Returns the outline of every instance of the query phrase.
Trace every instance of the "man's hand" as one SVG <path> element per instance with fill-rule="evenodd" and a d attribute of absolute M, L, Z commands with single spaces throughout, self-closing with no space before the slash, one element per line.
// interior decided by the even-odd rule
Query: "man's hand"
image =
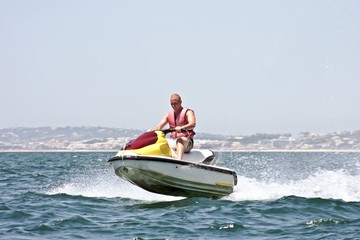
<path fill-rule="evenodd" d="M 183 129 L 179 126 L 176 126 L 175 129 L 176 132 L 180 133 L 182 130 Z"/>

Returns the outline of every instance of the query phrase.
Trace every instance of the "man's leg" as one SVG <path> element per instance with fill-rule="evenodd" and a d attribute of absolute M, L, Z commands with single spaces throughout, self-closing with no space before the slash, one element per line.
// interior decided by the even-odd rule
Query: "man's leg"
<path fill-rule="evenodd" d="M 177 159 L 181 160 L 183 158 L 184 152 L 187 147 L 189 143 L 189 140 L 185 137 L 181 137 L 177 139 L 176 145 Z"/>

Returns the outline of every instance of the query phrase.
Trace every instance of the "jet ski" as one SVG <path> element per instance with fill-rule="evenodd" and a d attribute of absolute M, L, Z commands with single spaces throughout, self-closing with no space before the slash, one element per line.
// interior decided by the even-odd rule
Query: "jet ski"
<path fill-rule="evenodd" d="M 136 138 L 130 141 L 122 148 L 118 152 L 115 156 L 111 157 L 108 161 L 113 167 L 115 174 L 131 183 L 151 192 L 165 195 L 189 197 L 204 197 L 217 198 L 229 195 L 233 192 L 233 188 L 237 183 L 237 177 L 236 172 L 228 168 L 215 166 L 215 156 L 213 151 L 205 149 L 192 149 L 189 153 L 185 153 L 182 160 L 175 159 L 176 153 L 170 146 L 166 134 L 174 130 L 168 129 L 166 130 L 145 132 Z"/>

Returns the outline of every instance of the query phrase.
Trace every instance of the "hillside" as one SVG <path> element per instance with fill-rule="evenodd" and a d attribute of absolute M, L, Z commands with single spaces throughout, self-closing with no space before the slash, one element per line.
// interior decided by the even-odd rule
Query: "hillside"
<path fill-rule="evenodd" d="M 28 128 L 12 128 L 0 129 L 0 151 L 46 151 L 50 150 L 65 151 L 78 151 L 82 150 L 93 151 L 99 151 L 118 150 L 126 142 L 142 133 L 144 130 L 99 127 L 50 127 Z M 289 134 L 270 134 L 260 133 L 248 136 L 218 135 L 203 133 L 197 133 L 195 144 L 195 148 L 209 148 L 215 150 L 320 150 L 360 150 L 360 130 L 351 132 L 349 131 L 330 133 L 301 133 L 297 138 Z"/>

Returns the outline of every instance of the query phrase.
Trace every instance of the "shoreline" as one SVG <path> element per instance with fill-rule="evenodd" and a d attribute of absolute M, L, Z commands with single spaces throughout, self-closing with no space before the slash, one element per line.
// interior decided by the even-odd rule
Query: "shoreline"
<path fill-rule="evenodd" d="M 347 153 L 354 152 L 360 152 L 360 149 L 250 149 L 232 150 L 210 149 L 211 150 L 215 152 L 255 152 L 253 153 L 261 152 L 265 152 L 263 153 L 270 152 L 318 152 L 349 152 Z M 110 152 L 116 153 L 120 150 L 111 150 L 107 149 L 95 150 L 91 150 L 75 149 L 73 150 L 0 150 L 0 153 L 33 153 L 31 152 L 38 153 L 57 153 L 65 152 L 63 153 L 80 152 L 88 153 L 95 152 Z"/>

